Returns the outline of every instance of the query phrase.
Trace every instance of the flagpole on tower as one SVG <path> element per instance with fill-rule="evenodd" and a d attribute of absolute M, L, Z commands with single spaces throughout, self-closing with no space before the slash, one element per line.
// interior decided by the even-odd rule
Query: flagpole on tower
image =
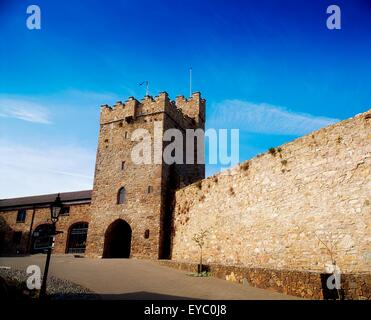
<path fill-rule="evenodd" d="M 192 94 L 192 66 L 189 70 L 189 95 L 191 98 Z"/>

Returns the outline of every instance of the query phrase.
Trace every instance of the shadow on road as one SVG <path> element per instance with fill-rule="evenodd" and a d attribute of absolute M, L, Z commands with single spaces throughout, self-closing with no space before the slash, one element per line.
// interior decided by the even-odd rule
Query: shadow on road
<path fill-rule="evenodd" d="M 54 300 L 197 300 L 197 299 L 186 297 L 170 295 L 154 293 L 152 292 L 140 291 L 136 292 L 117 294 L 66 294 L 59 296 L 52 296 L 51 299 Z"/>

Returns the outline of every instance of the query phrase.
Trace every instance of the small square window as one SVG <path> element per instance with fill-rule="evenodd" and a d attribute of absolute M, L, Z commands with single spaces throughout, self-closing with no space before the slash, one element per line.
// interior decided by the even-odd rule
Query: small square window
<path fill-rule="evenodd" d="M 18 210 L 16 221 L 18 223 L 24 223 L 26 218 L 26 211 L 25 209 L 22 209 Z"/>
<path fill-rule="evenodd" d="M 16 244 L 20 244 L 22 236 L 22 232 L 20 231 L 15 231 L 13 234 L 13 243 Z"/>
<path fill-rule="evenodd" d="M 63 216 L 68 216 L 70 212 L 70 208 L 69 206 L 66 206 L 62 207 L 62 209 L 60 215 Z"/>

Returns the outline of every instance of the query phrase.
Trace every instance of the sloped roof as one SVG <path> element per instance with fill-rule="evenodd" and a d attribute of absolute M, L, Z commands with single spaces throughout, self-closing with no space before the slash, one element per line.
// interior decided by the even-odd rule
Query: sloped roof
<path fill-rule="evenodd" d="M 21 207 L 29 207 L 36 206 L 41 207 L 50 205 L 56 198 L 58 194 L 54 193 L 55 194 L 50 194 L 26 197 L 12 198 L 0 200 L 0 210 L 6 210 L 15 209 Z M 80 191 L 60 193 L 60 197 L 62 202 L 68 202 L 66 203 L 75 202 L 90 202 L 92 190 L 84 190 Z"/>

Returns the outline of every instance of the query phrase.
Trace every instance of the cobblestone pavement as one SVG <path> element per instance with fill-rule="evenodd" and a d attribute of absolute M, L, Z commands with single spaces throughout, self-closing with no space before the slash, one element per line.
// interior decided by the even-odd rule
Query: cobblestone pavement
<path fill-rule="evenodd" d="M 103 299 L 223 299 L 264 300 L 291 299 L 299 299 L 296 297 L 290 296 L 267 290 L 255 288 L 247 285 L 238 284 L 211 277 L 188 277 L 187 272 L 161 266 L 155 261 L 131 259 L 103 259 L 75 258 L 70 255 L 53 255 L 49 273 L 59 278 L 68 280 L 87 288 L 96 293 Z M 22 257 L 0 257 L 0 266 L 6 266 L 25 271 L 28 265 L 38 265 L 43 270 L 46 256 L 41 254 Z"/>

